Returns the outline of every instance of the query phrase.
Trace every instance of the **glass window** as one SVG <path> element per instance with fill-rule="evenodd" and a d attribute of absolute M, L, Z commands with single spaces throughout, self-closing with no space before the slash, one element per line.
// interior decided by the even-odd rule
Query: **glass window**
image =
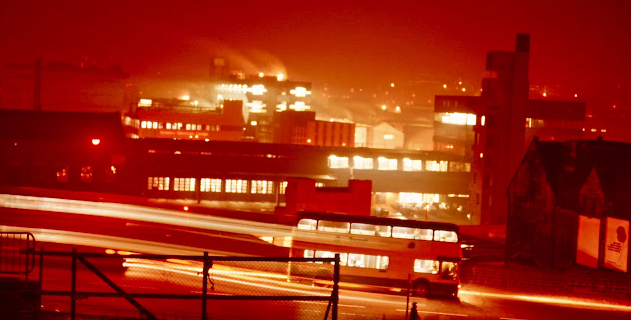
<path fill-rule="evenodd" d="M 353 159 L 354 165 L 354 169 L 363 169 L 372 170 L 374 165 L 374 161 L 373 158 L 366 158 L 358 156 L 354 156 Z"/>
<path fill-rule="evenodd" d="M 69 166 L 61 166 L 57 168 L 56 176 L 57 182 L 63 183 L 67 183 L 68 181 Z"/>
<path fill-rule="evenodd" d="M 316 251 L 315 254 L 315 258 L 335 258 L 335 252 L 325 251 Z M 347 264 L 347 260 L 348 254 L 344 253 L 340 253 L 340 265 L 342 266 L 346 266 Z"/>
<path fill-rule="evenodd" d="M 247 193 L 247 180 L 230 179 L 226 179 L 225 182 L 225 192 L 230 193 Z"/>
<path fill-rule="evenodd" d="M 301 219 L 298 224 L 297 227 L 298 229 L 303 230 L 316 230 L 317 220 L 311 219 Z"/>
<path fill-rule="evenodd" d="M 414 265 L 414 272 L 423 273 L 428 273 L 437 274 L 439 270 L 439 261 L 434 260 L 416 259 L 415 258 Z"/>
<path fill-rule="evenodd" d="M 350 225 L 350 223 L 346 222 L 324 221 L 319 221 L 318 225 L 317 227 L 319 231 L 323 231 L 341 233 L 349 233 Z"/>
<path fill-rule="evenodd" d="M 200 181 L 200 188 L 201 192 L 221 192 L 221 179 L 202 178 Z"/>
<path fill-rule="evenodd" d="M 453 231 L 437 230 L 434 233 L 434 241 L 451 242 L 458 242 L 458 237 L 457 233 Z"/>
<path fill-rule="evenodd" d="M 273 190 L 273 181 L 263 180 L 252 180 L 251 183 L 251 193 L 254 194 L 272 194 Z"/>
<path fill-rule="evenodd" d="M 404 158 L 403 161 L 403 170 L 406 171 L 422 171 L 422 160 L 414 160 L 406 158 Z"/>
<path fill-rule="evenodd" d="M 378 170 L 397 170 L 397 159 L 391 159 L 383 157 L 379 157 L 378 160 Z"/>
<path fill-rule="evenodd" d="M 289 183 L 286 181 L 282 181 L 281 183 L 280 181 L 279 190 L 280 194 L 285 194 L 287 185 Z"/>
<path fill-rule="evenodd" d="M 81 169 L 81 174 L 80 179 L 81 177 L 81 182 L 88 183 L 92 183 L 93 181 L 93 167 L 89 165 L 85 166 L 82 166 Z"/>
<path fill-rule="evenodd" d="M 349 166 L 349 161 L 348 157 L 339 157 L 334 155 L 330 155 L 332 156 L 329 156 L 329 168 L 348 168 Z"/>
<path fill-rule="evenodd" d="M 367 268 L 378 269 L 382 269 L 384 270 L 388 268 L 389 258 L 386 256 L 380 256 L 360 254 L 355 254 L 349 253 L 347 261 L 347 266 L 352 267 Z"/>
<path fill-rule="evenodd" d="M 196 178 L 174 178 L 174 191 L 195 191 Z"/>
<path fill-rule="evenodd" d="M 350 233 L 352 234 L 367 235 L 376 235 L 377 229 L 377 225 L 358 223 L 352 223 L 350 229 Z"/>
<path fill-rule="evenodd" d="M 392 236 L 395 238 L 409 239 L 413 239 L 414 238 L 415 228 L 404 227 L 394 226 L 392 232 Z"/>
<path fill-rule="evenodd" d="M 458 264 L 454 262 L 443 261 L 441 265 L 440 277 L 441 279 L 456 280 L 458 276 Z"/>
<path fill-rule="evenodd" d="M 167 191 L 169 190 L 169 186 L 170 178 L 168 177 L 148 177 L 148 190 L 152 190 L 155 189 L 163 191 Z"/>
<path fill-rule="evenodd" d="M 437 171 L 446 172 L 448 169 L 448 161 L 440 161 L 428 160 L 427 162 L 426 160 L 425 170 L 428 171 Z"/>

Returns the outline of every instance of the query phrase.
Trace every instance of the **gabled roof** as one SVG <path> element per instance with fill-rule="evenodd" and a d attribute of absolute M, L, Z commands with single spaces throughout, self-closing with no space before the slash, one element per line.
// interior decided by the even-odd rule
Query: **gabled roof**
<path fill-rule="evenodd" d="M 612 215 L 622 215 L 626 217 L 631 217 L 631 144 L 606 141 L 600 140 L 582 140 L 566 142 L 542 141 L 535 141 L 535 149 L 540 159 L 557 202 L 561 207 L 573 210 L 578 210 L 578 199 L 588 180 L 592 183 L 598 181 L 604 197 L 607 212 Z M 596 177 L 589 177 L 595 171 Z"/>
<path fill-rule="evenodd" d="M 21 110 L 0 109 L 0 139 L 7 140 L 21 140 L 48 141 L 52 140 L 71 141 L 94 138 L 105 139 L 112 141 L 119 141 L 125 139 L 125 135 L 121 120 L 120 113 L 110 113 L 74 112 Z"/>

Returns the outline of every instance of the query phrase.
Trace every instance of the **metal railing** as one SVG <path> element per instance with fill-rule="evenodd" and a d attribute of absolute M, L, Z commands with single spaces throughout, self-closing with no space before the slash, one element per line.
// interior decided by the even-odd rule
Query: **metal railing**
<path fill-rule="evenodd" d="M 34 270 L 35 262 L 34 256 L 36 243 L 33 234 L 26 232 L 0 232 L 0 274 L 22 274 L 28 281 L 28 274 Z"/>
<path fill-rule="evenodd" d="M 322 317 L 316 315 L 322 311 L 312 312 L 306 317 L 303 305 L 292 308 L 293 312 L 300 313 L 300 318 L 337 319 L 340 259 L 338 254 L 333 258 L 303 258 L 233 257 L 201 255 L 165 255 L 80 253 L 75 249 L 71 252 L 48 252 L 40 251 L 40 279 L 44 279 L 41 293 L 43 297 L 69 297 L 69 315 L 72 320 L 77 319 L 78 303 L 92 299 L 124 298 L 143 317 L 149 319 L 158 319 L 160 304 L 167 305 L 169 301 L 199 301 L 197 307 L 186 308 L 191 315 L 190 310 L 199 308 L 196 316 L 189 317 L 204 320 L 209 319 L 209 311 L 213 311 L 212 319 L 220 319 L 219 311 L 226 313 L 230 307 L 210 308 L 209 302 L 223 301 L 222 305 L 246 301 L 256 301 L 268 310 L 276 309 L 285 311 L 285 304 L 301 302 L 305 303 L 327 305 Z M 301 264 L 305 267 L 312 268 L 314 274 L 321 272 L 324 267 L 331 269 L 332 285 L 324 288 L 314 288 L 290 282 L 287 272 L 290 264 Z M 69 290 L 47 290 L 44 260 L 49 260 L 62 259 L 71 260 L 69 277 L 70 285 Z M 152 293 L 138 289 L 155 285 L 165 284 L 169 292 L 155 292 L 157 288 L 149 289 Z M 107 290 L 94 291 L 94 277 L 95 276 L 107 285 Z M 124 275 L 118 275 L 107 266 L 118 266 L 119 261 Z M 223 314 L 223 318 L 237 318 L 236 316 Z M 137 283 L 130 285 L 126 283 L 134 278 Z M 67 267 L 55 269 L 59 272 L 67 271 Z M 171 317 L 179 319 L 186 318 L 180 314 Z M 284 304 L 282 305 L 265 305 L 265 303 Z M 262 319 L 260 314 L 255 319 Z"/>

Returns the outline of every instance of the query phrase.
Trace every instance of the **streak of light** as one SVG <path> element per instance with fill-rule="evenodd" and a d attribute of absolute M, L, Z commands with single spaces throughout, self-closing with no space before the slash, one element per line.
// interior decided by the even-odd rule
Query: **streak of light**
<path fill-rule="evenodd" d="M 212 250 L 211 252 L 204 248 L 199 248 L 141 240 L 117 237 L 76 232 L 36 228 L 29 228 L 10 226 L 0 226 L 0 232 L 29 232 L 33 234 L 38 242 L 44 242 L 96 247 L 97 248 L 119 248 L 127 251 L 148 253 L 153 254 L 178 255 L 194 255 L 202 253 L 206 251 L 215 255 L 226 255 L 236 256 L 232 252 Z"/>
<path fill-rule="evenodd" d="M 623 311 L 631 311 L 631 306 L 620 305 L 608 303 L 600 302 L 581 301 L 568 298 L 556 298 L 543 296 L 531 295 L 506 294 L 460 290 L 458 295 L 465 295 L 485 297 L 491 297 L 495 298 L 517 300 L 542 303 L 566 305 L 574 307 L 602 308 L 611 309 L 615 309 Z"/>
<path fill-rule="evenodd" d="M 198 215 L 174 210 L 145 207 L 134 205 L 113 203 L 63 199 L 55 198 L 0 194 L 0 207 L 19 209 L 71 213 L 76 214 L 133 220 L 178 226 L 201 229 L 212 230 L 253 235 L 286 236 L 291 235 L 291 227 L 279 225 L 233 219 Z"/>
<path fill-rule="evenodd" d="M 424 311 L 420 310 L 417 312 L 421 313 L 430 314 L 442 315 L 446 316 L 465 317 L 469 317 L 469 315 L 464 314 L 448 313 L 442 312 Z M 400 312 L 404 312 L 407 310 L 403 309 L 396 309 L 396 311 Z"/>

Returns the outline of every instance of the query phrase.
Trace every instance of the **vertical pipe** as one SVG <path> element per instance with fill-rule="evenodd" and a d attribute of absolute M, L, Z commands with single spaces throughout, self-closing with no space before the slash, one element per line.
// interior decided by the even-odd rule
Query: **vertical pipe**
<path fill-rule="evenodd" d="M 76 292 L 76 275 L 77 259 L 76 255 L 77 253 L 77 249 L 73 247 L 72 252 L 72 265 L 71 286 L 71 304 L 70 306 L 71 320 L 75 320 L 76 312 L 76 302 L 75 298 Z"/>
<path fill-rule="evenodd" d="M 334 275 L 333 293 L 332 320 L 337 320 L 338 311 L 339 291 L 340 269 L 340 254 L 336 252 L 335 256 Z"/>
<path fill-rule="evenodd" d="M 208 272 L 209 268 L 208 265 L 208 252 L 204 251 L 203 273 L 203 280 L 202 307 L 202 320 L 206 320 L 207 318 L 207 302 Z"/>
<path fill-rule="evenodd" d="M 38 286 L 39 288 L 38 295 L 36 301 L 37 304 L 36 309 L 36 318 L 39 319 L 39 315 L 41 306 L 41 295 L 42 289 L 43 269 L 43 258 L 44 256 L 43 251 L 43 247 L 40 247 L 40 251 L 39 272 Z"/>

